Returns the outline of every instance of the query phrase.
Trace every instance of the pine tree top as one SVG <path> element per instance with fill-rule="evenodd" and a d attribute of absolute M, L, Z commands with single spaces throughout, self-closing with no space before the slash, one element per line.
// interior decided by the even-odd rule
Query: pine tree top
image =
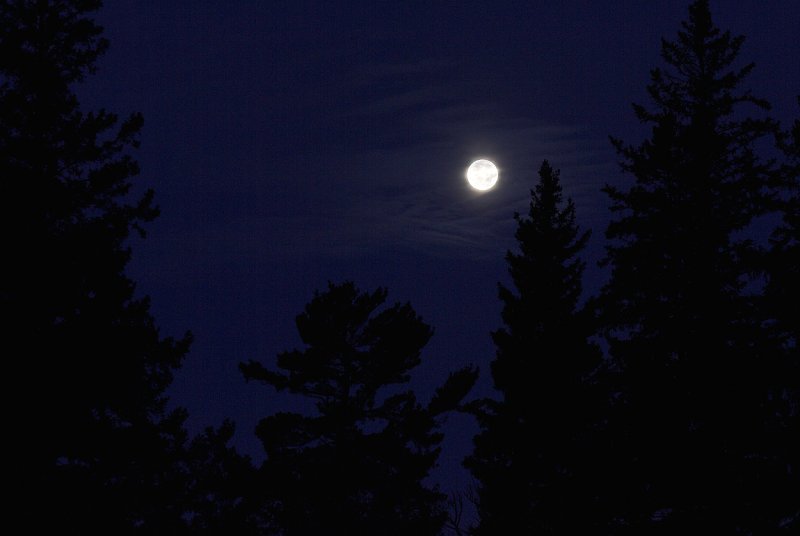
<path fill-rule="evenodd" d="M 590 236 L 590 231 L 581 232 L 576 223 L 575 206 L 570 198 L 564 203 L 558 170 L 553 169 L 546 159 L 539 169 L 539 180 L 531 192 L 531 199 L 527 216 L 523 217 L 517 212 L 514 216 L 518 226 L 515 235 L 519 248 L 519 253 L 509 251 L 506 255 L 509 270 L 516 293 L 500 284 L 500 298 L 506 305 L 505 322 L 513 324 L 512 312 L 516 307 L 528 305 L 544 311 L 549 309 L 551 318 L 559 318 L 562 314 L 568 316 L 575 308 L 581 292 L 581 278 L 585 264 L 575 256 L 586 246 Z"/>

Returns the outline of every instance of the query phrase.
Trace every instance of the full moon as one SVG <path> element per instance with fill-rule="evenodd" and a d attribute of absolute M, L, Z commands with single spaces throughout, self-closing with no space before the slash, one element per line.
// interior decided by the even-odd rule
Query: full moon
<path fill-rule="evenodd" d="M 488 160 L 480 159 L 472 163 L 469 167 L 466 174 L 467 179 L 470 185 L 477 190 L 484 191 L 491 189 L 496 183 L 498 179 L 498 170 L 494 163 Z"/>

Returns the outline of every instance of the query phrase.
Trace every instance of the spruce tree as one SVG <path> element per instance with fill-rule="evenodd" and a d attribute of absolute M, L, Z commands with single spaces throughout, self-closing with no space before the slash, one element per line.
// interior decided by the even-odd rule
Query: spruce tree
<path fill-rule="evenodd" d="M 775 332 L 780 340 L 780 345 L 787 348 L 796 348 L 800 335 L 800 313 L 797 305 L 800 298 L 800 119 L 796 119 L 790 131 L 781 134 L 779 138 L 779 147 L 786 157 L 782 169 L 787 187 L 786 195 L 781 201 L 781 209 L 782 221 L 771 237 L 768 264 L 768 272 L 769 278 L 766 292 L 768 304 L 772 309 Z"/>
<path fill-rule="evenodd" d="M 771 439 L 772 449 L 771 456 L 788 469 L 768 475 L 770 484 L 784 491 L 784 501 L 777 504 L 775 516 L 783 516 L 780 523 L 787 530 L 800 528 L 800 476 L 794 468 L 800 467 L 800 372 L 800 271 L 800 119 L 794 121 L 792 129 L 781 136 L 779 145 L 786 157 L 782 168 L 788 189 L 781 199 L 782 221 L 772 234 L 766 256 L 766 284 L 760 311 L 763 329 L 768 338 L 767 351 L 775 356 L 769 394 L 764 410 L 769 418 L 764 429 Z"/>
<path fill-rule="evenodd" d="M 138 113 L 123 120 L 104 110 L 85 112 L 76 97 L 75 86 L 94 71 L 97 60 L 109 46 L 91 15 L 101 4 L 94 0 L 14 0 L 0 3 L 0 226 L 3 260 L 0 264 L 0 300 L 6 376 L 16 393 L 7 430 L 14 452 L 7 461 L 21 478 L 7 481 L 15 503 L 10 517 L 22 532 L 86 534 L 179 533 L 184 529 L 189 478 L 183 410 L 167 411 L 165 390 L 188 348 L 189 336 L 177 341 L 161 335 L 149 311 L 148 299 L 135 296 L 134 284 L 124 271 L 130 258 L 129 237 L 158 215 L 151 190 L 132 196 L 133 179 L 140 171 L 132 156 L 143 121 Z"/>
<path fill-rule="evenodd" d="M 263 419 L 256 429 L 268 456 L 260 471 L 265 493 L 264 511 L 281 535 L 334 534 L 438 535 L 445 520 L 444 495 L 424 482 L 437 459 L 442 435 L 438 428 L 442 414 L 457 407 L 476 379 L 476 371 L 467 368 L 452 374 L 427 405 L 422 405 L 407 387 L 410 371 L 420 363 L 420 354 L 433 332 L 407 303 L 382 308 L 387 291 L 362 292 L 349 282 L 318 292 L 295 321 L 305 348 L 280 354 L 276 364 L 281 371 L 273 371 L 254 361 L 241 365 L 245 377 L 312 399 L 317 410 L 308 414 L 281 412 Z"/>
<path fill-rule="evenodd" d="M 751 275 L 760 270 L 751 221 L 776 209 L 776 190 L 784 181 L 773 162 L 758 155 L 756 145 L 776 133 L 776 124 L 765 115 L 769 105 L 741 87 L 754 64 L 735 67 L 744 40 L 714 26 L 707 0 L 696 1 L 689 7 L 689 17 L 675 41 L 661 40 L 665 68 L 652 70 L 648 91 L 652 106 L 633 106 L 639 120 L 652 126 L 652 135 L 636 147 L 612 140 L 622 158 L 622 169 L 635 177 L 634 185 L 626 189 L 606 187 L 616 218 L 609 224 L 607 260 L 613 271 L 602 300 L 612 357 L 621 373 L 621 392 L 613 421 L 619 442 L 616 452 L 623 466 L 610 493 L 619 499 L 618 524 L 631 533 L 775 533 L 795 511 L 785 485 L 793 471 L 773 430 L 774 416 L 768 401 L 782 379 L 775 374 L 780 357 L 766 345 Z"/>
<path fill-rule="evenodd" d="M 515 214 L 519 253 L 508 252 L 506 258 L 515 290 L 499 285 L 504 327 L 492 334 L 497 353 L 490 369 L 501 400 L 489 403 L 478 414 L 482 430 L 475 440 L 475 450 L 465 463 L 477 480 L 479 524 L 474 534 L 594 534 L 602 523 L 601 493 L 598 486 L 603 448 L 599 428 L 606 397 L 597 380 L 603 364 L 600 351 L 590 340 L 594 327 L 592 308 L 579 306 L 584 265 L 578 256 L 589 238 L 589 232 L 580 232 L 575 220 L 575 208 L 572 200 L 563 201 L 559 175 L 545 160 L 539 171 L 539 180 L 532 192 L 528 218 Z"/>

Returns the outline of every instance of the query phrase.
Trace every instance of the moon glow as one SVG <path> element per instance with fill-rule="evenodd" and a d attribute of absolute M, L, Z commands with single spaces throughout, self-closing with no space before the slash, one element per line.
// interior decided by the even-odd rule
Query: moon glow
<path fill-rule="evenodd" d="M 488 160 L 480 159 L 472 163 L 467 170 L 466 177 L 470 185 L 476 190 L 485 191 L 491 189 L 496 183 L 498 179 L 498 170 L 494 163 Z"/>

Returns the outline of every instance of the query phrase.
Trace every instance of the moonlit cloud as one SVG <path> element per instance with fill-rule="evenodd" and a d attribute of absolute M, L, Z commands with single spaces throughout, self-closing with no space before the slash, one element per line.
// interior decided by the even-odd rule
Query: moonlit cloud
<path fill-rule="evenodd" d="M 410 248 L 426 254 L 477 258 L 500 255 L 513 244 L 513 212 L 526 212 L 539 164 L 546 158 L 561 171 L 565 193 L 576 201 L 584 227 L 603 217 L 604 207 L 596 207 L 598 192 L 613 166 L 605 140 L 590 139 L 584 126 L 545 125 L 523 116 L 512 115 L 497 102 L 473 102 L 463 89 L 443 81 L 418 89 L 397 89 L 350 108 L 337 110 L 335 116 L 349 118 L 368 129 L 372 122 L 380 122 L 383 130 L 398 132 L 397 138 L 406 142 L 366 148 L 354 147 L 346 152 L 325 155 L 335 161 L 336 174 L 326 178 L 324 188 L 332 202 L 320 201 L 313 211 L 304 211 L 271 220 L 269 234 L 284 246 L 275 249 L 291 255 L 326 255 L 345 256 L 385 248 Z M 477 157 L 491 158 L 500 168 L 500 180 L 496 188 L 480 197 L 469 189 L 463 176 L 467 166 Z M 436 78 L 431 73 L 436 64 L 375 67 L 373 78 L 385 82 L 401 78 L 401 86 L 420 88 L 414 77 Z M 369 70 L 360 69 L 355 75 L 358 85 L 369 86 Z M 338 188 L 346 188 L 347 196 L 335 195 Z"/>
<path fill-rule="evenodd" d="M 369 88 L 375 95 L 325 110 L 315 123 L 316 130 L 308 132 L 309 143 L 304 153 L 285 156 L 289 172 L 272 171 L 270 157 L 246 170 L 232 170 L 240 202 L 238 211 L 218 218 L 199 228 L 193 226 L 188 235 L 198 237 L 199 248 L 220 251 L 239 265 L 261 262 L 265 259 L 342 258 L 401 248 L 426 255 L 473 259 L 501 257 L 507 249 L 514 247 L 514 211 L 525 213 L 542 159 L 548 159 L 561 173 L 565 194 L 575 199 L 580 224 L 585 228 L 604 226 L 606 214 L 599 189 L 614 171 L 613 156 L 605 139 L 592 138 L 584 125 L 548 125 L 503 108 L 502 102 L 478 100 L 467 86 L 440 78 L 441 61 L 416 64 L 360 67 L 329 91 L 340 95 L 356 88 Z M 489 192 L 480 195 L 467 186 L 464 174 L 469 163 L 478 158 L 490 158 L 501 169 L 498 185 Z M 270 205 L 270 198 L 249 196 L 247 192 L 261 190 L 264 183 L 273 183 L 272 194 L 297 199 L 291 207 Z M 323 136 L 333 147 L 321 146 L 313 141 Z M 230 192 L 231 182 L 219 185 Z M 382 85 L 389 88 L 379 91 L 372 86 Z"/>

